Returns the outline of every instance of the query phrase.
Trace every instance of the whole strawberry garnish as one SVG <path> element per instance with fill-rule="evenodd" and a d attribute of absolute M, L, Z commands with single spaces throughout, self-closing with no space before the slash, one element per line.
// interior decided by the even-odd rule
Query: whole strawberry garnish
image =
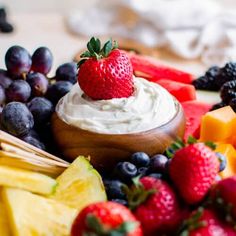
<path fill-rule="evenodd" d="M 78 82 L 81 88 L 87 96 L 95 100 L 118 98 L 128 97 L 132 95 L 134 90 L 133 85 L 133 71 L 131 63 L 128 56 L 125 52 L 118 49 L 116 43 L 113 44 L 112 40 L 107 41 L 101 49 L 101 44 L 99 39 L 93 37 L 87 44 L 88 51 L 87 51 L 81 55 L 82 60 L 79 63 Z"/>
<path fill-rule="evenodd" d="M 219 209 L 223 214 L 221 215 L 224 215 L 226 220 L 235 226 L 236 226 L 236 176 L 233 176 L 228 178 L 221 180 L 212 188 L 210 196 L 212 201 L 213 201 L 214 206 Z"/>
<path fill-rule="evenodd" d="M 206 195 L 214 182 L 217 175 L 219 171 L 219 162 L 215 152 L 203 143 L 194 143 L 182 148 L 175 152 L 174 156 L 173 156 L 169 166 L 169 172 L 170 176 L 181 196 L 187 204 L 194 204 L 198 203 L 203 200 Z"/>
<path fill-rule="evenodd" d="M 231 228 L 219 219 L 217 215 L 213 210 L 209 209 L 205 209 L 201 207 L 196 210 L 196 211 L 192 212 L 192 213 L 188 219 L 184 221 L 182 232 L 181 231 L 180 236 L 228 236 L 232 236 L 236 234 L 231 234 L 234 230 Z"/>
<path fill-rule="evenodd" d="M 139 223 L 129 209 L 122 205 L 114 202 L 101 202 L 99 203 L 94 203 L 84 208 L 78 215 L 74 221 L 71 231 L 71 236 L 143 236 L 142 230 L 139 225 Z"/>
<path fill-rule="evenodd" d="M 130 189 L 125 188 L 125 193 L 126 191 L 129 206 L 137 218 L 141 223 L 145 235 L 158 235 L 162 233 L 172 232 L 175 231 L 181 219 L 181 213 L 179 204 L 174 191 L 172 189 L 165 181 L 151 177 L 144 177 L 139 180 L 134 178 L 134 186 Z"/>

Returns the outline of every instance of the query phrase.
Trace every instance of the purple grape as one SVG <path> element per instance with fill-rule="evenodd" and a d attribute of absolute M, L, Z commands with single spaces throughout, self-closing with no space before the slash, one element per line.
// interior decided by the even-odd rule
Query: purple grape
<path fill-rule="evenodd" d="M 41 47 L 37 49 L 36 50 L 32 56 L 32 63 L 31 70 L 35 72 L 39 72 L 45 75 L 48 74 L 51 69 L 53 61 L 53 56 L 51 51 L 46 47 Z"/>
<path fill-rule="evenodd" d="M 8 76 L 7 71 L 0 69 L 0 85 L 5 89 L 9 87 L 12 82 L 12 79 Z"/>
<path fill-rule="evenodd" d="M 11 85 L 6 89 L 6 93 L 7 101 L 9 102 L 14 101 L 23 102 L 27 102 L 31 94 L 31 90 L 30 86 L 26 81 L 22 80 L 14 80 Z"/>
<path fill-rule="evenodd" d="M 46 98 L 40 97 L 35 97 L 28 103 L 28 107 L 34 117 L 35 125 L 41 125 L 46 123 L 49 122 L 52 115 L 54 111 L 54 107 L 52 103 L 48 100 Z"/>
<path fill-rule="evenodd" d="M 61 80 L 68 81 L 74 84 L 76 82 L 77 78 L 77 64 L 73 62 L 69 63 L 65 63 L 59 66 L 56 71 L 56 80 L 59 81 Z"/>
<path fill-rule="evenodd" d="M 46 96 L 54 105 L 57 104 L 57 103 L 60 99 L 62 97 L 70 91 L 73 85 L 70 82 L 66 81 L 59 81 L 54 84 L 50 86 L 49 87 L 47 91 Z"/>
<path fill-rule="evenodd" d="M 0 106 L 3 106 L 5 103 L 6 97 L 4 88 L 0 85 Z"/>
<path fill-rule="evenodd" d="M 11 75 L 15 76 L 19 76 L 21 75 L 29 72 L 31 67 L 32 62 L 31 57 L 27 50 L 20 46 L 11 46 L 6 53 L 5 58 L 5 63 L 8 71 Z"/>
<path fill-rule="evenodd" d="M 29 84 L 31 88 L 31 94 L 34 96 L 42 96 L 46 93 L 48 86 L 48 82 L 47 78 L 43 74 L 36 72 L 34 73 L 29 73 L 26 80 Z"/>
<path fill-rule="evenodd" d="M 1 128 L 13 135 L 17 136 L 21 136 L 25 135 L 31 130 L 34 125 L 34 121 L 33 116 L 25 104 L 18 102 L 12 102 L 10 103 L 9 103 L 3 108 L 1 116 Z"/>

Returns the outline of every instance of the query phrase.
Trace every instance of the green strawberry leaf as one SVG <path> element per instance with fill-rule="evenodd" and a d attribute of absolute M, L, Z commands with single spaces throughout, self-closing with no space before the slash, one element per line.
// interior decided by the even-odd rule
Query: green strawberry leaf
<path fill-rule="evenodd" d="M 86 51 L 80 55 L 80 58 L 86 58 L 91 56 L 92 54 L 88 51 Z"/>
<path fill-rule="evenodd" d="M 94 37 L 92 37 L 88 43 L 87 46 L 88 50 L 92 53 L 94 53 L 99 54 L 100 52 L 101 43 L 99 39 Z"/>
<path fill-rule="evenodd" d="M 88 59 L 84 59 L 80 60 L 77 64 L 77 68 L 78 68 Z"/>
<path fill-rule="evenodd" d="M 128 221 L 123 223 L 119 226 L 119 227 L 111 231 L 106 235 L 113 236 L 122 236 L 126 235 L 131 232 L 135 230 L 135 229 L 138 225 L 138 223 L 136 222 L 132 222 Z"/>
<path fill-rule="evenodd" d="M 190 135 L 187 140 L 188 145 L 189 144 L 192 144 L 197 143 L 197 139 L 194 137 Z"/>
<path fill-rule="evenodd" d="M 209 141 L 207 141 L 203 143 L 205 144 L 205 145 L 209 147 L 213 150 L 215 150 L 217 145 L 213 142 Z"/>
<path fill-rule="evenodd" d="M 114 40 L 114 44 L 112 50 L 115 49 L 119 48 L 118 47 L 118 42 Z"/>
<path fill-rule="evenodd" d="M 88 214 L 86 218 L 86 223 L 89 231 L 83 232 L 83 236 L 124 236 L 128 234 L 130 232 L 134 231 L 136 227 L 138 227 L 139 224 L 137 222 L 133 222 L 129 221 L 124 222 L 116 228 L 112 229 L 105 227 L 104 226 L 96 216 L 92 214 Z"/>
<path fill-rule="evenodd" d="M 128 205 L 131 210 L 132 210 L 136 209 L 139 205 L 146 201 L 148 197 L 157 192 L 157 189 L 152 189 L 146 190 L 141 182 L 139 181 L 140 177 L 141 176 L 138 176 L 132 179 L 133 183 L 133 187 L 132 185 L 131 188 L 124 184 L 122 186 L 122 190 L 125 194 L 128 201 Z"/>
<path fill-rule="evenodd" d="M 113 39 L 109 39 L 104 45 L 103 49 L 102 47 L 102 52 L 105 58 L 106 57 L 107 57 L 112 50 L 113 49 L 112 40 Z"/>

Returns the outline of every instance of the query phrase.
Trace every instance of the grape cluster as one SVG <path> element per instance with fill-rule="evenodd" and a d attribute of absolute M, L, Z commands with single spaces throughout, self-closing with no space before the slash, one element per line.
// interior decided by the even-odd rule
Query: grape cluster
<path fill-rule="evenodd" d="M 73 62 L 62 64 L 57 68 L 55 76 L 51 78 L 47 77 L 52 67 L 53 61 L 52 52 L 46 47 L 39 47 L 31 56 L 27 50 L 20 46 L 12 46 L 6 51 L 5 60 L 6 70 L 0 68 L 0 128 L 5 131 L 41 149 L 47 149 L 49 152 L 53 146 L 53 140 L 50 127 L 50 121 L 56 105 L 60 98 L 70 91 L 77 78 L 77 64 Z"/>

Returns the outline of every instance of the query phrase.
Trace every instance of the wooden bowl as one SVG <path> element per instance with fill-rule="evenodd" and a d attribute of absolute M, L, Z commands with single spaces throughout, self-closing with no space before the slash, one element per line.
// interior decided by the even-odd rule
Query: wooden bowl
<path fill-rule="evenodd" d="M 182 138 L 185 130 L 185 119 L 182 107 L 177 101 L 176 104 L 177 111 L 175 116 L 167 123 L 163 125 L 147 131 L 128 134 L 101 134 L 81 129 L 67 124 L 58 117 L 55 112 L 52 118 L 52 129 L 54 137 L 60 151 L 61 151 L 65 158 L 71 160 L 75 159 L 78 155 L 90 156 L 91 162 L 95 168 L 101 169 L 111 168 L 116 162 L 128 159 L 132 153 L 139 151 L 145 152 L 151 156 L 157 153 L 163 153 L 164 151 L 177 137 Z"/>

